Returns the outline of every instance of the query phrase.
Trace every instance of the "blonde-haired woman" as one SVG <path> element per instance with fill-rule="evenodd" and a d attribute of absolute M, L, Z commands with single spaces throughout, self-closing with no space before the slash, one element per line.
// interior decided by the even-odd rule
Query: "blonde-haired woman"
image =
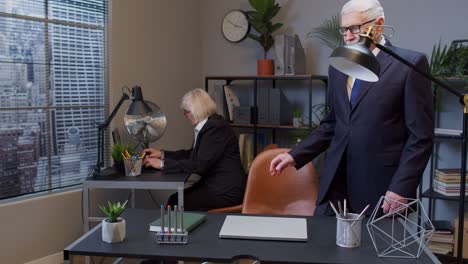
<path fill-rule="evenodd" d="M 194 89 L 184 95 L 180 106 L 186 119 L 194 126 L 194 144 L 187 150 L 169 151 L 165 150 L 145 149 L 148 154 L 144 161 L 144 165 L 165 171 L 179 171 L 201 175 L 200 180 L 184 191 L 184 204 L 185 210 L 201 211 L 230 206 L 242 203 L 246 181 L 246 177 L 240 161 L 239 147 L 236 135 L 225 119 L 216 113 L 216 105 L 207 92 L 202 89 Z M 177 194 L 175 193 L 169 199 L 168 204 L 172 205 L 177 204 Z"/>

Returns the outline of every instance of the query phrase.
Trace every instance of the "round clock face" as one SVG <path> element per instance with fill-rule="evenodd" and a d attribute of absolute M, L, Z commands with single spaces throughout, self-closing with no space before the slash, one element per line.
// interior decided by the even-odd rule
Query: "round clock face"
<path fill-rule="evenodd" d="M 223 35 L 228 41 L 233 42 L 239 42 L 245 38 L 249 32 L 250 26 L 245 13 L 239 10 L 233 10 L 226 14 L 223 20 L 222 25 L 222 31 Z"/>

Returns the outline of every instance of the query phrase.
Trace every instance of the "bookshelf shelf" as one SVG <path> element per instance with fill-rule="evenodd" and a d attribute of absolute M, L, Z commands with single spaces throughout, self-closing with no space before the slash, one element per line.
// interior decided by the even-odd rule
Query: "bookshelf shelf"
<path fill-rule="evenodd" d="M 231 123 L 232 127 L 252 129 L 253 131 L 253 151 L 254 157 L 257 153 L 257 135 L 258 129 L 272 129 L 272 140 L 274 144 L 276 140 L 275 130 L 279 129 L 286 130 L 297 130 L 310 131 L 316 128 L 312 126 L 312 83 L 315 81 L 321 81 L 327 88 L 328 82 L 328 77 L 323 75 L 274 75 L 268 76 L 246 75 L 212 75 L 205 77 L 205 90 L 209 92 L 209 82 L 216 80 L 225 81 L 225 85 L 230 85 L 234 81 L 252 81 L 254 85 L 245 87 L 248 89 L 253 89 L 253 105 L 251 111 L 252 120 L 251 124 L 245 124 Z M 286 81 L 306 81 L 309 83 L 308 88 L 308 99 L 308 110 L 309 122 L 309 126 L 301 127 L 295 127 L 291 125 L 278 125 L 258 124 L 258 120 L 259 112 L 257 104 L 258 94 L 257 90 L 259 81 L 270 81 L 272 84 L 272 88 L 276 88 L 276 83 Z M 325 103 L 327 100 L 326 95 L 325 97 Z"/>
<path fill-rule="evenodd" d="M 443 200 L 454 201 L 458 202 L 460 199 L 460 197 L 458 196 L 447 196 L 436 192 L 430 189 L 429 189 L 422 193 L 422 197 L 430 198 L 435 199 L 439 199 Z M 468 196 L 465 196 L 465 201 L 468 202 Z"/>
<path fill-rule="evenodd" d="M 435 134 L 435 137 L 434 135 L 435 140 L 461 140 L 464 138 L 460 135 L 447 135 L 439 134 Z"/>
<path fill-rule="evenodd" d="M 459 261 L 458 263 L 457 257 L 453 256 L 453 255 L 435 254 L 437 258 L 441 261 L 441 263 L 447 264 L 451 264 L 460 263 Z M 468 259 L 463 259 L 463 264 L 468 264 Z"/>
<path fill-rule="evenodd" d="M 422 193 L 422 182 L 419 188 L 419 197 L 428 199 L 429 203 L 428 213 L 431 220 L 434 221 L 434 214 L 435 200 L 442 200 L 458 202 L 458 224 L 456 225 L 458 229 L 456 232 L 461 239 L 455 243 L 459 250 L 456 257 L 445 255 L 440 255 L 440 260 L 444 260 L 443 263 L 466 263 L 462 256 L 463 250 L 463 235 L 465 230 L 464 225 L 464 212 L 465 204 L 468 200 L 465 192 L 467 154 L 468 116 L 468 94 L 466 93 L 468 86 L 468 81 L 458 78 L 448 78 L 440 80 L 445 82 L 453 89 L 452 94 L 458 97 L 462 106 L 463 113 L 462 130 L 436 128 L 434 139 L 434 146 L 430 160 L 430 170 L 429 189 Z M 451 182 L 447 177 L 445 180 L 440 177 L 436 180 L 436 174 L 443 170 L 439 168 L 437 156 L 440 144 L 446 141 L 456 141 L 462 148 L 460 153 L 461 161 L 460 167 L 456 169 L 457 172 L 452 174 L 458 174 L 459 180 L 457 181 L 452 178 Z M 453 188 L 452 183 L 459 184 L 458 196 L 448 196 L 438 193 L 433 190 L 435 185 L 440 189 L 450 192 L 450 188 Z M 437 121 L 437 111 L 434 116 Z M 436 121 L 436 127 L 438 124 Z"/>
<path fill-rule="evenodd" d="M 277 126 L 279 125 L 263 125 L 257 124 L 256 127 L 259 129 L 281 129 L 300 130 L 312 130 L 316 127 L 310 128 L 308 126 L 300 127 L 296 127 L 289 125 Z M 231 123 L 229 124 L 233 127 L 248 128 L 255 128 L 255 126 L 254 124 L 245 124 Z"/>

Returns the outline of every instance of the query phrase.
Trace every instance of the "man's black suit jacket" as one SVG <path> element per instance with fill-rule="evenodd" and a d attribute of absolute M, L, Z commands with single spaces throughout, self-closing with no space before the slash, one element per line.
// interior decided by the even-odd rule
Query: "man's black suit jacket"
<path fill-rule="evenodd" d="M 434 125 L 433 120 L 433 99 L 430 81 L 384 52 L 380 51 L 377 58 L 381 66 L 380 80 L 374 83 L 362 81 L 357 103 L 351 110 L 347 93 L 346 84 L 348 76 L 331 67 L 329 69 L 329 100 L 330 112 L 318 128 L 290 152 L 298 167 L 301 167 L 327 149 L 326 159 L 320 181 L 320 188 L 317 204 L 323 203 L 339 165 L 342 158 L 346 154 L 347 194 L 354 211 L 360 211 L 369 203 L 373 209 L 379 199 L 387 190 L 408 198 L 415 197 L 416 190 L 432 150 Z M 428 62 L 424 54 L 395 47 L 387 42 L 389 48 L 424 71 L 429 72 Z"/>
<path fill-rule="evenodd" d="M 164 171 L 176 170 L 191 173 L 195 173 L 201 176 L 201 182 L 196 185 L 203 184 L 214 194 L 231 201 L 241 203 L 243 198 L 246 182 L 246 175 L 241 165 L 238 140 L 233 130 L 222 116 L 215 114 L 209 117 L 203 128 L 199 131 L 194 149 L 173 151 L 164 151 L 165 157 Z"/>

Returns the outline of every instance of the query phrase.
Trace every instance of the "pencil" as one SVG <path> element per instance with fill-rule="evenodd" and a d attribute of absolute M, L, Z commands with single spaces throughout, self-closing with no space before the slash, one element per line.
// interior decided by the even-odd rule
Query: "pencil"
<path fill-rule="evenodd" d="M 370 204 L 368 204 L 361 212 L 356 219 L 357 220 L 359 220 L 368 208 L 369 208 Z M 351 225 L 350 227 L 351 227 L 358 221 L 354 221 Z"/>
<path fill-rule="evenodd" d="M 336 209 L 331 201 L 329 201 L 330 204 L 332 208 L 336 215 L 340 216 L 340 215 Z"/>

